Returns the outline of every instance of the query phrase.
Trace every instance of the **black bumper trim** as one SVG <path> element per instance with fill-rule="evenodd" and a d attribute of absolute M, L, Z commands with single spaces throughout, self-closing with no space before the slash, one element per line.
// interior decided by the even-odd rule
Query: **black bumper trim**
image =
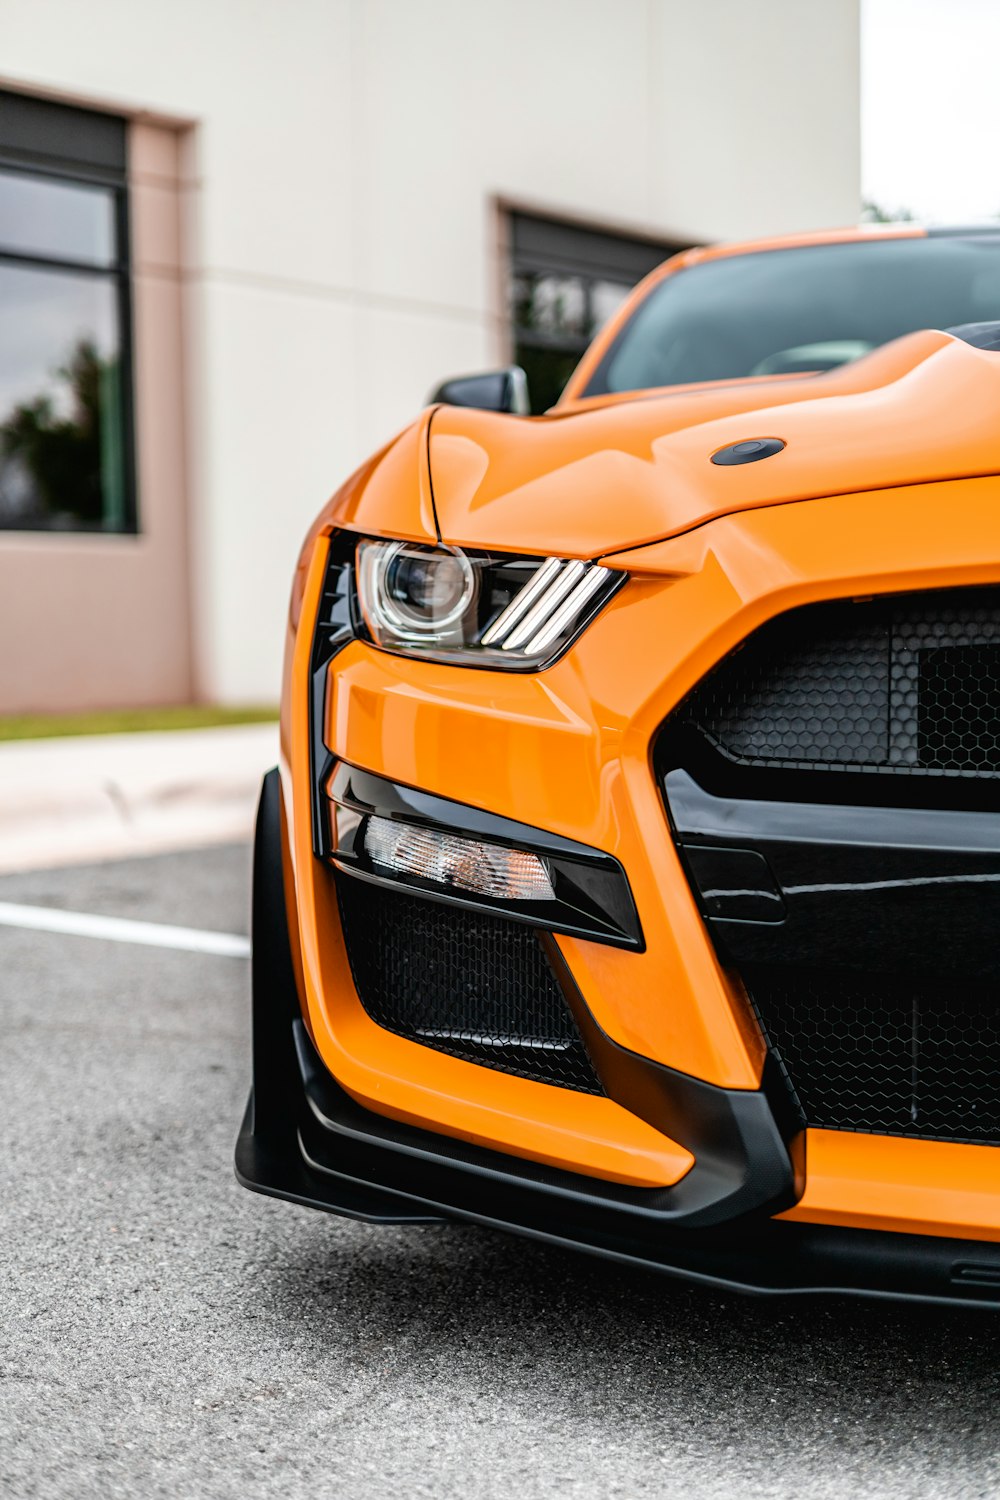
<path fill-rule="evenodd" d="M 770 964 L 839 968 L 947 979 L 994 979 L 1000 976 L 1000 950 L 994 939 L 1000 917 L 1000 813 L 744 800 L 716 796 L 699 785 L 685 769 L 672 769 L 663 778 L 668 810 L 702 913 L 730 960 L 737 965 Z"/>
<path fill-rule="evenodd" d="M 701 1226 L 719 1223 L 719 1210 L 731 1220 L 730 1203 L 744 1182 L 737 1151 L 729 1170 L 719 1161 L 696 1165 L 674 1186 L 658 1189 L 633 1188 L 480 1147 L 430 1130 L 403 1125 L 358 1106 L 338 1085 L 321 1062 L 300 1021 L 293 1028 L 300 1077 L 299 1144 L 304 1156 L 314 1168 L 336 1175 L 355 1175 L 393 1192 L 428 1200 L 443 1215 L 461 1214 L 476 1203 L 511 1227 L 532 1223 L 539 1213 L 556 1214 L 578 1221 L 584 1238 L 590 1225 L 600 1230 L 606 1217 L 637 1234 L 658 1234 L 673 1225 Z"/>
<path fill-rule="evenodd" d="M 618 1193 L 640 1198 L 642 1193 L 575 1177 L 576 1190 L 559 1193 L 544 1185 L 545 1169 L 395 1124 L 358 1107 L 310 1060 L 311 1044 L 299 1036 L 310 1109 L 297 1127 L 286 1114 L 282 1146 L 271 1133 L 269 1146 L 256 1133 L 253 1094 L 236 1147 L 237 1178 L 250 1189 L 354 1219 L 383 1224 L 471 1222 L 723 1290 L 766 1295 L 835 1294 L 1000 1309 L 1000 1244 L 764 1220 L 713 1231 L 665 1230 L 649 1212 L 641 1225 L 609 1201 Z"/>
<path fill-rule="evenodd" d="M 347 821 L 343 837 L 329 836 L 329 857 L 339 870 L 356 878 L 407 891 L 422 898 L 469 909 L 485 911 L 508 920 L 640 951 L 646 947 L 628 880 L 619 861 L 601 850 L 466 804 L 406 786 L 341 761 L 325 778 L 321 795 L 330 801 L 326 811 L 330 830 L 338 827 L 335 810 L 338 806 L 356 815 Z M 374 865 L 365 847 L 365 827 L 373 816 L 534 853 L 542 859 L 554 889 L 553 901 L 495 899 L 455 887 L 446 888 L 412 874 L 391 874 Z"/>

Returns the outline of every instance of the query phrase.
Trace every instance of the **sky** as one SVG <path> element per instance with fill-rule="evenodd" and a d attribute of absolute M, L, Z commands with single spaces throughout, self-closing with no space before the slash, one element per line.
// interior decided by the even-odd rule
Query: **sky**
<path fill-rule="evenodd" d="M 967 223 L 1000 217 L 1000 0 L 862 0 L 862 195 L 892 212 L 905 209 L 924 222 Z"/>

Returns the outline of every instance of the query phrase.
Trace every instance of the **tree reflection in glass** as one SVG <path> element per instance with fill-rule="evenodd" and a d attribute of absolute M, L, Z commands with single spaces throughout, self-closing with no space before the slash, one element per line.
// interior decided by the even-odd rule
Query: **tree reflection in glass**
<path fill-rule="evenodd" d="M 109 280 L 8 264 L 0 266 L 0 310 L 5 334 L 0 348 L 0 527 L 120 530 L 124 522 L 124 490 L 120 345 L 115 287 Z"/>
<path fill-rule="evenodd" d="M 120 487 L 114 439 L 108 428 L 117 425 L 119 361 L 102 361 L 93 342 L 85 339 L 77 343 L 67 366 L 57 372 L 69 399 L 68 411 L 48 392 L 15 407 L 0 427 L 0 512 L 8 523 L 17 522 L 19 510 L 25 520 L 45 516 L 56 526 L 62 516 L 77 525 L 104 527 L 114 512 L 114 491 Z"/>

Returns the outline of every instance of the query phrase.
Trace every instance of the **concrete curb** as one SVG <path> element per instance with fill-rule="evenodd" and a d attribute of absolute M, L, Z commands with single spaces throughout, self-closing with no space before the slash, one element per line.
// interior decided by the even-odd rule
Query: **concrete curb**
<path fill-rule="evenodd" d="M 278 760 L 278 727 L 275 723 L 194 730 L 25 741 L 0 744 L 0 872 L 122 858 L 161 851 L 250 838 L 261 778 Z"/>

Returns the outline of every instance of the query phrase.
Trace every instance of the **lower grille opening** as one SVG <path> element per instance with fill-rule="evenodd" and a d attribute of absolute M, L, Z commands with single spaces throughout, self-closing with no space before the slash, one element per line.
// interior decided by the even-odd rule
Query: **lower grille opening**
<path fill-rule="evenodd" d="M 743 977 L 772 1051 L 782 1066 L 806 1124 L 823 1128 L 983 1144 L 1000 1144 L 1000 986 L 995 982 L 925 982 L 890 975 L 764 967 L 746 969 Z"/>
<path fill-rule="evenodd" d="M 520 1077 L 596 1095 L 604 1092 L 560 986 L 534 931 L 524 925 L 343 876 L 337 877 L 337 887 L 343 931 L 353 978 L 361 1003 L 373 1021 L 391 1032 L 458 1058 Z"/>

